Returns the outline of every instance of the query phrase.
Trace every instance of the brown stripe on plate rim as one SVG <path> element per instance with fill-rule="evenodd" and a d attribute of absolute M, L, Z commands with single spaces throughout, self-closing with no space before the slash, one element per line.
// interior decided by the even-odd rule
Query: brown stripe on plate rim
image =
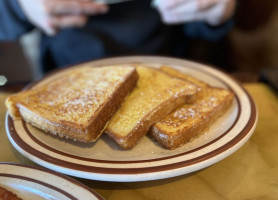
<path fill-rule="evenodd" d="M 48 169 L 31 166 L 29 166 L 22 164 L 6 162 L 0 162 L 0 166 L 3 165 L 10 165 L 24 168 L 28 168 L 33 170 L 40 171 L 51 174 L 58 177 L 63 179 L 87 191 L 100 200 L 103 200 L 103 198 L 97 193 L 93 190 L 81 183 L 74 179 L 54 171 L 52 171 Z M 78 198 L 61 189 L 47 183 L 43 182 L 39 180 L 33 179 L 29 177 L 11 174 L 9 173 L 0 173 L 0 176 L 2 176 L 20 179 L 36 183 L 52 189 L 74 200 L 77 200 Z"/>
<path fill-rule="evenodd" d="M 73 200 L 77 200 L 79 199 L 75 197 L 65 191 L 60 189 L 61 188 L 54 187 L 54 186 L 43 182 L 38 180 L 23 176 L 16 175 L 10 174 L 0 173 L 0 177 L 5 177 L 17 179 L 23 180 L 35 183 L 41 185 L 45 186 L 46 187 L 56 191 L 61 194 L 62 194 L 67 197 Z"/>

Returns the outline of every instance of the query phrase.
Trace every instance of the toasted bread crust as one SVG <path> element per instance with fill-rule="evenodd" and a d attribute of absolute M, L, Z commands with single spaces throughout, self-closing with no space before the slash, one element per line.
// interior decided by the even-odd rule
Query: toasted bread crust
<path fill-rule="evenodd" d="M 95 141 L 100 136 L 109 120 L 119 107 L 127 94 L 135 87 L 138 79 L 138 75 L 134 67 L 128 67 L 124 73 L 126 76 L 120 78 L 117 84 L 108 97 L 104 97 L 104 102 L 97 106 L 93 113 L 86 113 L 86 110 L 82 110 L 86 116 L 90 116 L 88 120 L 81 123 L 70 114 L 64 113 L 72 117 L 71 120 L 66 120 L 67 116 L 62 118 L 58 117 L 55 117 L 58 113 L 60 117 L 62 115 L 58 112 L 60 107 L 51 108 L 49 113 L 44 113 L 36 110 L 40 108 L 40 105 L 36 103 L 34 106 L 30 106 L 28 99 L 29 95 L 47 95 L 49 90 L 45 91 L 45 84 L 41 87 L 35 88 L 33 92 L 31 88 L 31 90 L 12 96 L 6 100 L 6 104 L 10 113 L 14 118 L 18 118 L 20 116 L 27 122 L 38 128 L 50 133 L 64 137 L 84 142 Z M 70 96 L 69 102 L 65 102 L 65 104 L 77 102 L 79 103 L 77 108 L 70 107 L 72 113 L 76 109 L 84 109 L 81 105 L 86 104 L 84 103 L 92 100 L 87 99 L 83 102 L 78 99 L 86 96 L 81 96 L 76 99 L 74 95 L 73 100 Z M 120 70 L 125 71 L 122 66 Z M 69 76 L 66 72 L 65 76 Z M 90 96 L 91 91 L 88 91 Z M 111 68 L 112 71 L 115 68 Z M 99 96 L 95 97 L 99 99 Z"/>
<path fill-rule="evenodd" d="M 126 79 L 125 83 L 121 84 L 120 89 L 115 91 L 111 98 L 109 102 L 103 106 L 102 112 L 100 112 L 98 116 L 94 119 L 89 127 L 89 130 L 97 129 L 97 131 L 99 131 L 103 132 L 105 129 L 108 122 L 121 105 L 124 99 L 132 90 L 136 85 L 138 78 L 139 78 L 137 73 L 134 69 L 134 72 Z M 99 134 L 98 138 L 101 135 Z M 93 139 L 97 139 L 97 137 Z"/>
<path fill-rule="evenodd" d="M 11 95 L 13 96 L 8 97 L 5 102 L 5 104 L 7 108 L 8 112 L 9 110 L 9 114 L 14 120 L 17 119 L 21 119 L 21 116 L 18 108 L 17 107 L 15 102 L 17 101 L 16 99 L 16 95 Z"/>
<path fill-rule="evenodd" d="M 191 82 L 197 86 L 201 88 L 204 87 L 208 87 L 209 85 L 195 78 L 193 78 L 193 77 L 186 74 L 180 72 L 173 68 L 167 66 L 164 66 L 160 67 L 160 70 L 165 73 L 167 73 L 167 74 L 177 78 Z"/>
<path fill-rule="evenodd" d="M 128 97 L 123 104 L 123 106 L 129 109 L 120 108 L 118 112 L 113 117 L 105 132 L 113 139 L 124 149 L 129 149 L 133 148 L 148 131 L 152 124 L 158 121 L 176 108 L 180 106 L 195 96 L 197 88 L 194 84 L 172 77 L 164 73 L 157 69 L 149 68 L 145 66 L 137 66 L 137 70 L 139 74 L 138 88 L 131 93 L 132 97 Z M 133 113 L 136 108 L 133 106 L 140 104 L 138 99 L 144 99 L 144 101 L 155 102 L 158 100 L 150 94 L 148 91 L 154 89 L 152 84 L 156 85 L 159 80 L 159 87 L 164 87 L 164 89 L 156 88 L 157 94 L 161 94 L 162 102 L 158 104 L 154 103 L 153 107 L 149 108 L 145 111 L 141 110 L 141 108 L 138 112 L 141 117 L 135 121 Z M 127 125 L 129 131 L 123 134 L 120 131 L 117 127 L 118 122 L 122 126 L 126 126 L 120 122 L 121 118 L 125 118 L 125 116 L 130 116 L 132 121 L 137 123 L 134 125 L 130 125 L 134 123 L 125 124 Z M 167 82 L 171 82 L 171 87 L 176 87 L 176 93 L 172 93 L 172 88 L 165 83 L 164 84 L 162 80 L 156 78 L 161 76 L 165 77 Z M 154 76 L 151 78 L 157 79 L 156 82 L 152 82 L 149 78 L 145 78 L 149 76 L 144 73 L 149 73 Z M 147 96 L 142 96 L 141 93 L 142 92 L 149 97 L 150 98 L 146 98 Z M 146 94 L 143 92 L 148 92 Z M 168 97 L 163 97 L 165 95 Z"/>
<path fill-rule="evenodd" d="M 165 116 L 171 112 L 176 108 L 180 106 L 191 99 L 195 94 L 193 95 L 194 94 L 186 96 L 181 96 L 177 98 L 172 98 L 149 111 L 140 122 L 127 136 L 123 137 L 122 137 L 118 134 L 115 132 L 107 130 L 106 133 L 113 139 L 124 149 L 132 149 L 148 131 L 153 124 L 158 121 L 164 116 Z"/>
<path fill-rule="evenodd" d="M 167 67 L 163 67 L 161 70 L 172 75 L 183 79 L 192 81 L 195 84 L 200 87 L 200 92 L 198 93 L 196 101 L 190 104 L 187 104 L 178 109 L 174 112 L 168 115 L 163 119 L 159 122 L 155 123 L 152 127 L 148 135 L 153 138 L 160 144 L 164 147 L 168 149 L 174 149 L 188 142 L 202 134 L 216 119 L 223 115 L 230 106 L 233 100 L 234 94 L 230 91 L 225 89 L 219 88 L 211 87 L 205 83 L 171 68 Z"/>
<path fill-rule="evenodd" d="M 164 147 L 171 150 L 177 148 L 182 145 L 190 141 L 199 136 L 207 130 L 210 126 L 212 124 L 227 111 L 231 104 L 234 96 L 232 93 L 229 93 L 217 106 L 202 115 L 196 117 L 201 118 L 194 124 L 192 124 L 178 128 L 173 132 L 171 132 L 164 127 L 160 126 L 160 122 L 157 123 L 153 125 L 149 133 L 149 136 L 153 138 L 160 144 Z M 218 88 L 212 88 L 218 90 L 220 89 Z"/>

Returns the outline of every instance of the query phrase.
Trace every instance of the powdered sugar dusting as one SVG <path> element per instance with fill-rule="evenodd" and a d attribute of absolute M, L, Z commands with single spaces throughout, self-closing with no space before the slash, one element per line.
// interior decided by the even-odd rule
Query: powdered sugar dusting
<path fill-rule="evenodd" d="M 110 67 L 101 67 L 97 68 L 93 67 L 84 67 L 78 68 L 68 71 L 58 79 L 53 81 L 46 86 L 36 89 L 33 94 L 29 96 L 27 101 L 37 101 L 39 107 L 47 112 L 52 112 L 54 118 L 56 117 L 62 120 L 78 123 L 86 123 L 94 112 L 107 101 L 116 89 L 134 69 L 133 67 L 119 66 L 112 66 Z"/>
<path fill-rule="evenodd" d="M 162 124 L 166 126 L 173 127 L 178 127 L 181 125 L 186 126 L 186 124 L 192 124 L 196 123 L 206 117 L 209 112 L 213 112 L 213 111 L 219 104 L 219 100 L 220 102 L 222 97 L 221 96 L 219 92 L 217 97 L 213 94 L 213 90 L 210 91 L 212 94 L 208 95 L 203 96 L 205 97 L 200 98 L 193 103 L 191 104 L 187 104 L 179 108 L 161 121 L 157 124 Z"/>

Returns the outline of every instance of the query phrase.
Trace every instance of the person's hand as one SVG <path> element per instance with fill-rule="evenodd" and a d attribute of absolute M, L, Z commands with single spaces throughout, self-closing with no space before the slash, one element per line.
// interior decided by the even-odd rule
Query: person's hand
<path fill-rule="evenodd" d="M 196 21 L 204 21 L 211 25 L 218 25 L 222 23 L 228 19 L 233 15 L 235 7 L 235 0 L 154 0 L 153 4 L 158 10 L 161 15 L 163 22 L 167 24 L 173 24 L 189 22 Z"/>
<path fill-rule="evenodd" d="M 48 35 L 53 35 L 57 33 L 60 29 L 68 27 L 80 27 L 86 24 L 89 15 L 94 15 L 103 13 L 107 12 L 108 8 L 106 5 L 94 3 L 93 1 L 85 0 L 18 0 L 18 1 L 24 12 L 29 21 L 34 25 L 39 28 Z"/>

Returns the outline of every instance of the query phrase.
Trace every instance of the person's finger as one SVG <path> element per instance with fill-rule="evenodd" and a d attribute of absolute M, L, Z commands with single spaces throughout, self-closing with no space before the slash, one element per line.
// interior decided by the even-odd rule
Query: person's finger
<path fill-rule="evenodd" d="M 56 28 L 59 29 L 71 27 L 81 27 L 85 25 L 87 23 L 88 17 L 84 15 L 70 15 L 64 16 L 65 15 L 61 16 L 51 16 L 50 20 L 51 26 Z"/>
<path fill-rule="evenodd" d="M 182 0 L 178 0 L 174 2 L 177 4 L 171 4 L 176 6 L 169 7 L 168 6 L 166 10 L 163 10 L 163 7 L 158 7 L 158 11 L 159 10 L 162 17 L 163 22 L 169 24 L 174 24 L 195 21 L 203 21 L 207 22 L 212 25 L 216 25 L 220 23 L 221 23 L 223 13 L 225 12 L 225 8 L 227 7 L 228 0 L 186 0 L 180 1 Z M 167 4 L 170 5 L 170 3 Z"/>
<path fill-rule="evenodd" d="M 178 7 L 183 4 L 185 4 L 191 1 L 195 1 L 195 2 L 198 0 L 154 0 L 154 1 L 153 5 L 157 7 L 162 10 L 170 10 L 174 8 Z"/>
<path fill-rule="evenodd" d="M 162 21 L 167 24 L 177 24 L 184 23 L 188 22 L 195 21 L 196 17 L 196 13 L 195 12 L 183 13 L 178 12 L 180 13 L 167 12 L 162 15 Z"/>
<path fill-rule="evenodd" d="M 49 14 L 56 15 L 63 15 L 67 14 L 76 15 L 84 14 L 91 15 L 97 14 L 104 13 L 108 11 L 108 6 L 106 5 L 94 3 L 93 1 L 89 1 L 71 0 L 45 0 L 45 4 L 46 8 L 47 9 Z"/>
<path fill-rule="evenodd" d="M 227 2 L 227 0 L 156 0 L 155 3 L 161 10 L 172 10 L 186 6 L 187 7 L 190 9 L 190 5 L 194 5 L 194 9 L 197 8 L 196 10 L 200 10 L 198 11 L 209 9 L 217 4 Z M 196 4 L 197 6 L 197 7 L 195 6 Z"/>
<path fill-rule="evenodd" d="M 53 36 L 59 31 L 50 23 L 49 22 L 49 26 L 44 26 L 42 31 L 47 35 L 49 36 Z"/>
<path fill-rule="evenodd" d="M 227 1 L 226 6 L 223 12 L 222 19 L 221 18 L 221 23 L 225 22 L 227 20 L 232 16 L 234 15 L 236 4 L 236 0 L 228 0 L 228 3 Z"/>
<path fill-rule="evenodd" d="M 217 4 L 214 6 L 208 9 L 203 11 L 193 12 L 182 12 L 182 9 L 178 10 L 178 9 L 168 12 L 164 14 L 162 20 L 163 18 L 164 23 L 171 24 L 175 24 L 187 22 L 198 21 L 204 21 L 211 25 L 216 25 L 220 23 L 221 23 L 222 16 L 225 8 L 226 4 L 222 3 L 221 4 Z"/>
<path fill-rule="evenodd" d="M 207 10 L 217 5 L 218 4 L 222 4 L 227 2 L 227 0 L 197 0 L 198 4 L 198 10 L 202 11 L 203 10 Z"/>
<path fill-rule="evenodd" d="M 194 20 L 195 15 L 198 11 L 198 1 L 196 0 L 188 0 L 186 1 L 182 1 L 184 2 L 179 4 L 175 4 L 175 6 L 169 7 L 168 6 L 166 10 L 163 10 L 163 8 L 158 8 L 162 17 L 162 21 L 165 23 L 170 24 L 174 24 L 178 23 L 187 22 Z"/>
<path fill-rule="evenodd" d="M 182 14 L 198 12 L 199 8 L 198 1 L 194 0 L 191 0 L 187 1 L 187 2 L 174 7 L 168 8 L 167 12 L 171 13 L 175 13 Z"/>
<path fill-rule="evenodd" d="M 202 16 L 199 17 L 209 24 L 215 26 L 215 25 L 219 25 L 222 21 L 225 9 L 228 6 L 224 3 L 220 3 L 212 7 L 212 8 L 200 13 Z"/>

